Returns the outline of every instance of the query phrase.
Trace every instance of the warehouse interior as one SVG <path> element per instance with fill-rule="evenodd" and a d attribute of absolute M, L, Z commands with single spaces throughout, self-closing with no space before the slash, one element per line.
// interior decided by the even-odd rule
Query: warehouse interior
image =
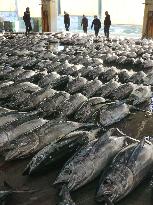
<path fill-rule="evenodd" d="M 0 205 L 116 205 L 153 205 L 153 0 L 10 0 L 0 0 Z M 26 33 L 26 27 L 23 17 L 26 7 L 30 7 L 30 22 L 33 29 Z M 106 10 L 110 15 L 111 21 L 109 37 L 105 35 L 105 20 L 107 16 Z M 70 28 L 67 32 L 64 22 L 64 11 L 70 15 Z M 97 36 L 96 27 L 93 22 L 96 18 L 102 23 Z M 85 33 L 82 24 L 84 14 L 89 22 Z"/>

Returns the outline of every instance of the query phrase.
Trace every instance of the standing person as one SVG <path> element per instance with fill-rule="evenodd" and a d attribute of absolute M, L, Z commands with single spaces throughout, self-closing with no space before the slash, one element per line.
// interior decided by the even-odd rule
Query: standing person
<path fill-rule="evenodd" d="M 64 22 L 66 31 L 69 31 L 70 23 L 70 18 L 68 13 L 64 11 Z"/>
<path fill-rule="evenodd" d="M 25 12 L 24 13 L 23 19 L 25 23 L 26 29 L 26 35 L 29 34 L 29 33 L 32 29 L 30 20 L 31 20 L 29 7 L 27 7 Z"/>
<path fill-rule="evenodd" d="M 106 11 L 105 14 L 106 15 L 104 21 L 104 32 L 105 36 L 109 39 L 109 31 L 111 23 L 110 16 L 108 13 L 108 11 Z"/>
<path fill-rule="evenodd" d="M 101 23 L 100 18 L 99 20 L 95 14 L 94 18 L 93 23 L 92 21 L 91 30 L 94 25 L 95 34 L 96 38 L 98 36 L 99 30 L 101 27 Z"/>
<path fill-rule="evenodd" d="M 83 26 L 83 29 L 84 33 L 87 33 L 88 21 L 87 17 L 84 15 L 83 14 L 82 23 L 81 21 L 81 26 Z"/>

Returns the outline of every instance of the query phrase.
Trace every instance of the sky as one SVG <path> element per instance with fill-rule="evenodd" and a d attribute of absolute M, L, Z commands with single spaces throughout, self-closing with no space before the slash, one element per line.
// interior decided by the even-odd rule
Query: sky
<path fill-rule="evenodd" d="M 110 12 L 112 24 L 133 24 L 142 25 L 143 21 L 144 9 L 144 4 L 145 0 L 102 0 L 102 19 L 103 21 L 105 15 L 104 14 L 106 10 Z M 64 10 L 70 13 L 70 15 L 80 15 L 84 14 L 89 15 L 97 15 L 98 13 L 98 0 L 61 0 L 61 12 L 63 15 L 64 11 Z M 31 15 L 31 16 L 36 17 L 42 16 L 41 15 L 40 5 L 41 0 L 17 0 L 18 4 L 18 7 L 19 15 L 22 16 L 25 9 L 28 5 L 30 7 Z M 0 10 L 2 11 L 6 11 L 15 10 L 14 0 L 0 0 Z M 58 0 L 53 0 L 56 1 Z"/>

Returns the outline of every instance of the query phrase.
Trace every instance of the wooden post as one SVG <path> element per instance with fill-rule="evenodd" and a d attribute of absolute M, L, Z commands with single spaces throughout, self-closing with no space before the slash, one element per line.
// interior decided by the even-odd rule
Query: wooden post
<path fill-rule="evenodd" d="M 153 0 L 145 0 L 145 4 L 144 2 L 145 6 L 144 13 L 143 24 L 142 37 L 149 38 L 149 37 L 153 38 Z"/>
<path fill-rule="evenodd" d="M 42 7 L 41 11 L 42 15 L 42 32 L 56 32 L 57 30 L 57 2 L 58 4 L 57 0 L 42 0 Z"/>
<path fill-rule="evenodd" d="M 47 5 L 48 5 L 47 1 L 43 0 L 42 1 L 41 11 L 42 19 L 42 32 L 49 32 L 49 28 L 48 15 L 48 10 Z"/>

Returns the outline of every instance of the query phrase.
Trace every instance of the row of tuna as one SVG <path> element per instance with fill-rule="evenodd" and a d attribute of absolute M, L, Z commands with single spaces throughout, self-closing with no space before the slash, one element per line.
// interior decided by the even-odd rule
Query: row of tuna
<path fill-rule="evenodd" d="M 50 122 L 50 134 L 48 133 L 42 136 L 43 137 L 39 140 L 43 142 L 37 148 L 41 150 L 34 156 L 25 169 L 23 173 L 25 175 L 32 175 L 43 172 L 47 169 L 51 170 L 57 162 L 66 157 L 70 157 L 62 169 L 54 184 L 59 189 L 60 201 L 59 205 L 71 205 L 75 204 L 70 195 L 71 192 L 76 190 L 93 180 L 101 174 L 101 177 L 99 187 L 96 196 L 96 202 L 105 202 L 108 204 L 112 204 L 122 199 L 136 187 L 153 169 L 153 147 L 152 143 L 144 139 L 140 141 L 140 142 L 129 137 L 116 128 L 112 128 L 105 132 L 100 128 L 91 128 L 90 125 L 77 124 L 70 122 L 60 123 Z M 47 137 L 50 144 L 41 149 L 43 147 L 44 136 L 47 140 Z M 85 129 L 91 130 L 89 132 Z M 9 192 L 11 195 L 11 191 L 6 191 Z M 52 138 L 57 138 L 56 140 Z M 16 143 L 12 144 L 12 146 Z"/>
<path fill-rule="evenodd" d="M 140 70 L 106 66 L 109 55 L 113 51 L 118 55 L 122 55 L 123 49 L 127 43 L 134 49 L 138 48 L 151 51 L 151 41 L 141 41 L 113 40 L 109 43 L 102 38 L 94 39 L 92 35 L 87 36 L 87 41 L 84 36 L 74 35 L 58 33 L 56 34 L 31 36 L 27 39 L 21 35 L 1 36 L 0 41 L 1 55 L 0 67 L 0 154 L 4 156 L 6 161 L 25 158 L 33 155 L 33 157 L 23 172 L 24 175 L 31 175 L 42 172 L 53 167 L 58 162 L 64 159 L 68 159 L 56 180 L 55 184 L 60 190 L 60 205 L 71 205 L 75 204 L 71 198 L 70 192 L 76 190 L 101 175 L 100 183 L 96 197 L 96 202 L 104 202 L 111 204 L 118 201 L 123 198 L 137 186 L 149 173 L 153 167 L 153 147 L 152 143 L 144 139 L 140 141 L 134 140 L 117 129 L 109 127 L 126 117 L 133 111 L 145 111 L 144 103 L 148 105 L 152 94 L 152 71 L 150 65 L 142 71 L 143 65 Z M 66 44 L 72 43 L 74 47 L 67 47 L 61 51 L 55 51 L 51 52 L 48 47 L 50 43 L 60 41 Z M 10 190 L 5 192 L 0 192 L 0 199 L 5 199 L 3 198 L 14 191 Z M 150 62 L 151 55 L 147 58 L 143 55 L 140 57 L 144 60 L 141 64 Z M 117 54 L 120 44 L 121 52 Z M 135 50 L 131 51 L 126 48 L 129 53 Z M 117 66 L 115 60 L 113 65 Z M 137 58 L 136 55 L 131 58 Z M 96 39 L 97 43 L 93 43 Z"/>
<path fill-rule="evenodd" d="M 93 39 L 93 35 L 89 35 L 65 33 L 55 33 L 57 34 L 41 35 L 34 35 L 28 38 L 28 41 L 22 34 L 11 36 L 1 36 L 1 43 L 0 47 L 2 51 L 1 62 L 8 62 L 12 65 L 19 66 L 32 67 L 36 65 L 41 64 L 41 58 L 46 59 L 55 59 L 58 61 L 67 59 L 74 63 L 78 63 L 83 60 L 92 62 L 91 61 L 93 57 L 102 59 L 108 64 L 114 64 L 118 66 L 125 67 L 130 67 L 134 69 L 142 69 L 147 70 L 148 68 L 152 68 L 153 63 L 152 60 L 152 51 L 153 41 L 144 39 L 143 40 L 135 39 L 123 39 L 125 40 L 115 38 L 110 40 L 108 43 L 104 37 L 94 38 Z M 67 45 L 74 45 L 65 52 L 65 53 L 54 51 L 54 53 L 50 52 L 46 52 L 46 50 L 50 45 L 50 43 L 59 42 L 63 44 L 65 40 Z M 81 54 L 78 59 L 74 59 L 77 54 Z M 94 40 L 98 43 L 93 44 Z M 18 58 L 22 56 L 26 58 Z M 28 58 L 31 61 L 27 62 Z M 12 49 L 11 46 L 14 48 L 16 49 Z"/>

